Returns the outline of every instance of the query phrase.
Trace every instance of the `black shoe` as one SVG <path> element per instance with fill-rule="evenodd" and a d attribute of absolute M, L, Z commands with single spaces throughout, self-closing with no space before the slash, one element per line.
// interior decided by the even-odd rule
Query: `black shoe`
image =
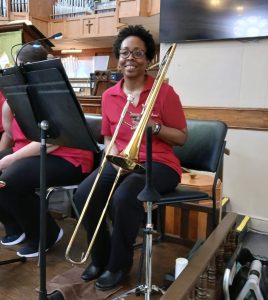
<path fill-rule="evenodd" d="M 1 239 L 1 244 L 4 245 L 8 246 L 11 245 L 16 245 L 24 241 L 26 237 L 25 233 L 20 233 L 18 234 L 10 235 L 6 235 L 5 237 Z"/>
<path fill-rule="evenodd" d="M 100 290 L 104 290 L 103 291 L 111 289 L 117 286 L 125 277 L 129 271 L 130 270 L 129 268 L 127 269 L 120 270 L 116 272 L 111 272 L 108 270 L 105 271 L 97 280 L 95 284 L 95 287 Z"/>
<path fill-rule="evenodd" d="M 27 245 L 19 250 L 17 253 L 18 256 L 22 257 L 26 257 L 31 258 L 40 256 L 39 255 L 39 244 L 37 243 L 29 242 L 28 245 Z M 59 241 L 60 241 L 63 236 L 63 231 L 64 230 L 60 229 L 57 237 L 51 245 L 47 246 L 46 251 L 46 252 Z"/>
<path fill-rule="evenodd" d="M 90 281 L 97 278 L 103 273 L 104 269 L 103 267 L 98 267 L 90 263 L 89 265 L 84 271 L 81 276 L 81 280 L 82 279 L 85 281 Z"/>

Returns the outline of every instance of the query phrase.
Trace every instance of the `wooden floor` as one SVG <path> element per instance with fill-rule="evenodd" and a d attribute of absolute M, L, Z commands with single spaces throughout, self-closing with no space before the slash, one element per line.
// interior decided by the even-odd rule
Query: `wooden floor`
<path fill-rule="evenodd" d="M 36 258 L 32 258 L 23 263 L 19 262 L 4 265 L 0 265 L 0 300 L 35 300 L 40 299 L 38 291 L 40 274 Z M 171 271 L 174 267 L 176 257 L 185 257 L 188 251 L 186 247 L 168 242 L 163 242 L 153 245 L 152 284 L 161 287 L 164 285 L 164 274 Z M 54 277 L 67 271 L 74 267 L 64 258 L 66 247 L 69 241 L 70 236 L 75 224 L 74 219 L 57 220 L 64 230 L 64 237 L 59 243 L 46 254 L 46 261 L 47 283 Z M 136 249 L 135 252 L 134 264 L 129 276 L 122 285 L 122 288 L 114 295 L 106 299 L 112 299 L 136 286 L 138 265 L 140 254 L 140 249 Z M 5 247 L 0 245 L 0 261 L 16 258 L 16 251 L 21 245 L 9 247 Z M 84 239 L 83 233 L 80 233 L 73 254 L 81 253 L 81 249 Z M 143 299 L 144 296 L 137 297 L 133 295 L 123 299 Z M 161 295 L 157 293 L 151 296 L 152 299 L 159 299 Z M 3 230 L 0 229 L 0 236 L 3 236 Z M 88 264 L 79 266 L 83 268 Z"/>

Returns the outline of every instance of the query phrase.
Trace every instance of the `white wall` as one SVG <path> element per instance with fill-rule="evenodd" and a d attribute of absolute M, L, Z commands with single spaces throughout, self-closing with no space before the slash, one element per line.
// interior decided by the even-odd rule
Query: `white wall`
<path fill-rule="evenodd" d="M 268 108 L 268 40 L 248 42 L 229 41 L 225 42 L 210 42 L 182 44 L 178 44 L 167 75 L 169 82 L 175 89 L 180 96 L 183 105 L 188 106 L 240 107 L 259 108 Z M 227 146 L 230 151 L 230 156 L 225 156 L 224 171 L 223 194 L 231 199 L 231 210 L 243 214 L 247 214 L 256 219 L 268 221 L 268 131 L 243 130 L 229 129 L 227 137 Z M 161 43 L 161 56 L 162 58 L 169 45 Z"/>

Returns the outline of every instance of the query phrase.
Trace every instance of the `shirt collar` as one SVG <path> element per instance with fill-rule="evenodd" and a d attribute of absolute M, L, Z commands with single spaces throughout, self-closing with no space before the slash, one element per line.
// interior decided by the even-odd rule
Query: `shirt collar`
<path fill-rule="evenodd" d="M 125 96 L 125 95 L 122 88 L 124 80 L 123 78 L 112 88 L 111 95 L 118 95 Z M 154 79 L 152 76 L 148 75 L 147 74 L 145 85 L 143 90 L 142 93 L 151 89 L 152 85 L 153 85 Z"/>

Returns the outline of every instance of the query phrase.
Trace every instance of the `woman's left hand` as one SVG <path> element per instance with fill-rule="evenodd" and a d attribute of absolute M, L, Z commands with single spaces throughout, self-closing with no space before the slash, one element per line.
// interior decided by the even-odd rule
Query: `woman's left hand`
<path fill-rule="evenodd" d="M 8 154 L 10 155 L 7 155 L 0 160 L 0 170 L 2 171 L 7 168 L 15 162 L 16 160 L 13 154 Z"/>

